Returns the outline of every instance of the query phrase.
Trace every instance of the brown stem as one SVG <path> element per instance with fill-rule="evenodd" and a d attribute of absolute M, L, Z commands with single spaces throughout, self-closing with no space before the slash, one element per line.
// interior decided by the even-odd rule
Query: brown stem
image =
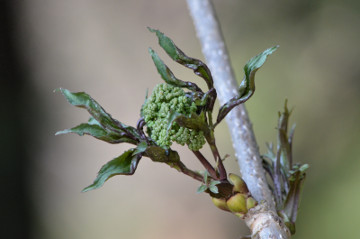
<path fill-rule="evenodd" d="M 210 146 L 216 162 L 217 164 L 218 170 L 219 168 L 220 180 L 222 181 L 227 179 L 227 175 L 226 170 L 224 166 L 221 158 L 215 143 L 214 141 L 213 145 Z"/>
<path fill-rule="evenodd" d="M 217 164 L 217 168 L 219 171 L 220 178 L 218 178 L 222 181 L 227 179 L 227 174 L 221 158 L 218 150 L 216 144 L 214 134 L 214 129 L 212 128 L 206 132 L 205 135 L 206 141 L 207 141 L 209 145 L 215 160 L 216 164 Z"/>
<path fill-rule="evenodd" d="M 209 173 L 211 177 L 215 179 L 219 179 L 215 170 L 213 167 L 208 161 L 202 154 L 200 151 L 192 151 L 202 164 Z"/>
<path fill-rule="evenodd" d="M 203 182 L 203 177 L 202 175 L 187 168 L 183 163 L 179 161 L 179 162 L 176 163 L 176 167 L 177 165 L 178 167 L 182 173 L 191 177 L 198 181 Z"/>

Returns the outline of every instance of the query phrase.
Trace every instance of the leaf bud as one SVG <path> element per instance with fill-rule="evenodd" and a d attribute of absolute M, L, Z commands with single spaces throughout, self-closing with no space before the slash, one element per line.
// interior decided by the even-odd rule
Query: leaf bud
<path fill-rule="evenodd" d="M 227 211 L 230 211 L 228 207 L 225 199 L 217 198 L 211 197 L 213 198 L 211 198 L 214 205 L 220 209 Z"/>
<path fill-rule="evenodd" d="M 246 184 L 242 179 L 242 178 L 235 174 L 230 173 L 229 176 L 230 183 L 231 182 L 234 186 L 233 191 L 245 194 L 249 192 Z"/>
<path fill-rule="evenodd" d="M 227 206 L 230 210 L 231 211 L 235 213 L 242 213 L 246 214 L 247 213 L 246 200 L 246 195 L 239 193 L 236 194 L 228 199 L 226 202 L 227 204 Z"/>
<path fill-rule="evenodd" d="M 257 201 L 252 197 L 250 197 L 246 199 L 246 206 L 248 210 L 256 206 L 257 205 Z"/>

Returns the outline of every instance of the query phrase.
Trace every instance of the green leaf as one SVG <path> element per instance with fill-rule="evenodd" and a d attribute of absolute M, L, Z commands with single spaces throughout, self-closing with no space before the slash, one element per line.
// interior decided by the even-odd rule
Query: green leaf
<path fill-rule="evenodd" d="M 201 77 L 205 80 L 207 84 L 209 89 L 213 88 L 213 81 L 210 70 L 209 69 L 206 65 L 206 64 L 201 61 L 200 60 L 189 57 L 182 52 L 174 43 L 172 40 L 161 32 L 157 30 L 148 27 L 149 31 L 154 33 L 158 36 L 159 44 L 173 60 L 184 66 L 193 70 L 195 74 Z"/>
<path fill-rule="evenodd" d="M 186 88 L 192 91 L 198 92 L 202 92 L 202 91 L 196 84 L 191 82 L 187 82 L 177 79 L 171 71 L 163 62 L 157 54 L 153 49 L 149 48 L 149 52 L 159 73 L 164 81 L 169 84 L 172 85 L 179 87 Z"/>
<path fill-rule="evenodd" d="M 186 128 L 197 131 L 202 131 L 204 135 L 205 138 L 210 145 L 212 144 L 214 139 L 213 134 L 207 122 L 206 121 L 205 113 L 203 110 L 198 116 L 195 112 L 189 116 L 183 115 L 179 113 L 175 112 L 171 112 L 169 117 L 168 124 L 168 130 L 170 129 L 172 124 L 175 122 L 180 126 Z"/>
<path fill-rule="evenodd" d="M 148 146 L 146 142 L 145 141 L 141 141 L 137 146 L 133 154 L 133 155 L 145 152 Z"/>
<path fill-rule="evenodd" d="M 108 130 L 102 127 L 95 119 L 91 117 L 88 122 L 89 123 L 84 123 L 70 129 L 66 129 L 61 131 L 58 131 L 55 135 L 65 134 L 70 133 L 75 133 L 79 135 L 79 136 L 88 135 L 92 136 L 100 140 L 113 144 L 121 143 L 125 142 L 134 144 L 138 143 L 136 141 L 128 137 L 123 133 Z"/>
<path fill-rule="evenodd" d="M 148 146 L 143 155 L 144 156 L 149 157 L 153 162 L 157 162 L 164 163 L 175 169 L 180 172 L 185 168 L 186 168 L 184 164 L 180 161 L 180 157 L 178 153 L 170 148 L 166 149 L 158 146 L 153 145 L 149 145 L 151 146 Z"/>
<path fill-rule="evenodd" d="M 220 123 L 223 118 L 235 107 L 245 102 L 254 94 L 255 88 L 255 74 L 260 67 L 264 64 L 266 60 L 268 55 L 272 54 L 279 46 L 275 46 L 268 49 L 256 56 L 249 60 L 247 64 L 244 67 L 245 76 L 238 89 L 239 95 L 231 99 L 220 108 L 218 115 L 216 124 Z"/>
<path fill-rule="evenodd" d="M 217 194 L 219 193 L 219 191 L 216 185 L 209 185 L 209 190 L 214 193 Z"/>
<path fill-rule="evenodd" d="M 101 126 L 101 125 L 97 120 L 92 117 L 90 117 L 88 121 L 88 124 L 92 125 L 96 125 Z"/>
<path fill-rule="evenodd" d="M 303 173 L 309 168 L 309 165 L 308 164 L 304 164 L 300 166 L 299 170 L 302 174 Z"/>
<path fill-rule="evenodd" d="M 122 154 L 122 155 L 110 161 L 104 165 L 102 167 L 98 173 L 98 175 L 93 184 L 83 189 L 83 193 L 100 187 L 110 178 L 116 175 L 132 175 L 135 171 L 139 162 L 140 158 L 138 155 L 133 155 L 135 149 L 130 149 Z"/>
<path fill-rule="evenodd" d="M 207 185 L 202 184 L 202 186 L 201 184 L 197 190 L 197 193 L 201 193 L 206 191 L 208 189 Z"/>
<path fill-rule="evenodd" d="M 114 144 L 125 142 L 129 143 L 136 144 L 136 141 L 133 140 L 120 133 L 115 132 L 104 129 L 101 126 L 97 125 L 93 125 L 86 123 L 84 123 L 70 129 L 66 129 L 61 131 L 58 131 L 55 135 L 65 134 L 70 133 L 75 133 L 79 135 L 80 136 L 86 135 L 90 135 L 98 139 L 109 143 Z"/>
<path fill-rule="evenodd" d="M 203 172 L 203 181 L 206 185 L 207 184 L 209 172 L 206 170 Z"/>
<path fill-rule="evenodd" d="M 211 112 L 213 111 L 214 104 L 216 100 L 217 94 L 215 89 L 213 87 L 212 89 L 205 93 L 195 92 L 186 92 L 187 97 L 189 97 L 193 103 L 194 102 L 202 111 L 206 111 Z"/>
<path fill-rule="evenodd" d="M 209 190 L 214 193 L 217 194 L 219 193 L 218 187 L 215 185 L 219 185 L 221 182 L 217 180 L 211 180 L 211 181 L 208 186 L 209 186 Z"/>
<path fill-rule="evenodd" d="M 211 180 L 210 184 L 208 185 L 211 186 L 215 186 L 221 183 L 219 180 Z"/>
<path fill-rule="evenodd" d="M 175 163 L 180 162 L 180 158 L 177 152 L 170 149 L 165 149 L 161 147 L 152 145 L 150 146 L 148 146 L 146 150 L 144 156 L 151 158 L 151 160 L 155 162 L 170 163 Z"/>
<path fill-rule="evenodd" d="M 119 133 L 124 132 L 131 138 L 135 139 L 140 137 L 137 131 L 134 127 L 128 126 L 112 118 L 110 114 L 109 114 L 102 108 L 100 104 L 90 97 L 87 93 L 83 92 L 72 93 L 69 90 L 61 88 L 55 91 L 60 91 L 65 97 L 69 103 L 77 107 L 86 109 L 95 120 L 104 128 L 111 131 L 115 131 Z"/>
<path fill-rule="evenodd" d="M 181 126 L 187 128 L 199 131 L 203 131 L 205 135 L 209 130 L 209 128 L 206 122 L 205 116 L 205 112 L 202 112 L 198 115 L 194 113 L 189 116 L 184 115 L 174 111 L 175 112 L 171 112 L 169 118 L 168 123 L 168 127 L 167 129 L 169 130 L 174 122 L 175 122 Z"/>

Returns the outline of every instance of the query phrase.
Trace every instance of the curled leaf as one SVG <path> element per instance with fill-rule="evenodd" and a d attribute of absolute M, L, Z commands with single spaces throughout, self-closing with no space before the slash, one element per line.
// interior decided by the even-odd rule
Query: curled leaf
<path fill-rule="evenodd" d="M 139 155 L 133 155 L 135 149 L 130 149 L 118 157 L 110 161 L 104 165 L 102 167 L 98 173 L 97 177 L 93 183 L 89 186 L 83 189 L 83 193 L 100 187 L 110 178 L 116 175 L 132 175 L 135 171 L 139 162 L 140 158 Z"/>
<path fill-rule="evenodd" d="M 163 62 L 157 54 L 153 49 L 149 48 L 149 52 L 158 71 L 164 81 L 169 84 L 175 86 L 188 89 L 197 92 L 202 92 L 202 91 L 196 84 L 191 82 L 187 82 L 177 79 L 172 72 Z"/>
<path fill-rule="evenodd" d="M 239 94 L 235 97 L 231 99 L 220 108 L 219 111 L 216 124 L 220 123 L 223 118 L 235 107 L 247 101 L 253 94 L 255 90 L 255 74 L 258 69 L 264 64 L 266 60 L 268 55 L 272 54 L 279 46 L 275 46 L 268 49 L 256 56 L 249 60 L 247 64 L 244 67 L 244 71 L 245 75 L 243 80 L 240 85 L 238 90 Z"/>
<path fill-rule="evenodd" d="M 135 144 L 137 143 L 136 141 L 128 137 L 125 133 L 113 131 L 111 131 L 107 129 L 102 127 L 95 119 L 91 118 L 90 119 L 88 123 L 83 123 L 79 125 L 72 128 L 59 131 L 54 135 L 57 135 L 71 133 L 75 133 L 79 135 L 79 136 L 88 135 L 92 136 L 98 139 L 112 144 L 123 143 L 123 142 Z"/>
<path fill-rule="evenodd" d="M 115 144 L 124 142 L 131 143 L 135 144 L 137 142 L 133 140 L 120 133 L 109 131 L 97 125 L 93 125 L 86 123 L 84 123 L 79 125 L 72 128 L 59 131 L 54 135 L 57 135 L 71 133 L 75 133 L 79 135 L 80 136 L 86 135 L 90 135 L 100 140 L 113 144 Z"/>
<path fill-rule="evenodd" d="M 205 80 L 207 84 L 209 89 L 213 88 L 213 82 L 211 74 L 209 69 L 206 65 L 206 64 L 201 61 L 200 60 L 189 57 L 175 45 L 173 41 L 168 37 L 158 30 L 153 29 L 148 27 L 149 31 L 154 33 L 158 36 L 159 44 L 173 60 L 184 66 L 193 70 L 195 74 L 201 77 Z"/>
<path fill-rule="evenodd" d="M 119 133 L 123 132 L 129 137 L 136 141 L 136 139 L 140 137 L 137 131 L 134 127 L 128 126 L 112 118 L 111 115 L 106 112 L 98 102 L 97 102 L 86 93 L 82 92 L 73 93 L 66 89 L 61 88 L 56 91 L 60 91 L 65 97 L 69 103 L 77 107 L 86 109 L 95 120 L 105 129 L 110 131 L 114 131 Z"/>
<path fill-rule="evenodd" d="M 184 115 L 177 112 L 171 112 L 168 122 L 168 130 L 169 130 L 174 122 L 178 123 L 181 127 L 189 128 L 189 129 L 206 132 L 210 130 L 209 129 L 207 125 L 204 112 L 202 112 L 198 115 L 194 113 L 189 116 Z"/>
<path fill-rule="evenodd" d="M 290 188 L 283 206 L 282 214 L 285 214 L 287 219 L 288 219 L 291 232 L 293 235 L 295 232 L 295 224 L 297 217 L 298 209 L 299 209 L 302 190 L 303 184 L 305 180 L 305 175 L 306 177 L 305 171 L 308 167 L 308 165 L 304 164 L 292 172 L 291 173 L 290 184 Z"/>

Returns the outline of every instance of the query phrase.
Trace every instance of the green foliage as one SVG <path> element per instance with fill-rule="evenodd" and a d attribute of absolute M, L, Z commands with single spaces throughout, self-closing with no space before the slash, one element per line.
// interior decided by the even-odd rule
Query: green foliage
<path fill-rule="evenodd" d="M 115 144 L 125 142 L 131 143 L 135 143 L 134 141 L 125 136 L 124 136 L 120 133 L 113 131 L 110 130 L 101 126 L 94 118 L 90 118 L 89 122 L 87 123 L 83 123 L 77 126 L 70 129 L 66 129 L 62 131 L 57 132 L 56 135 L 71 133 L 75 133 L 79 135 L 80 136 L 86 135 L 90 135 L 100 140 L 110 143 Z"/>
<path fill-rule="evenodd" d="M 155 51 L 150 48 L 149 47 L 149 52 L 158 71 L 164 81 L 169 84 L 173 86 L 186 88 L 190 90 L 195 91 L 202 92 L 200 88 L 194 83 L 190 82 L 185 82 L 176 78 L 169 68 L 167 67 L 159 57 Z"/>
<path fill-rule="evenodd" d="M 83 193 L 84 192 L 95 189 L 100 187 L 110 178 L 116 175 L 130 175 L 134 173 L 136 169 L 139 162 L 140 157 L 138 155 L 134 154 L 134 149 L 130 149 L 118 157 L 110 161 L 103 166 L 100 170 L 97 177 L 93 183 L 93 184 L 83 189 Z"/>
<path fill-rule="evenodd" d="M 209 89 L 213 89 L 213 82 L 210 70 L 209 69 L 206 65 L 206 64 L 201 61 L 194 58 L 189 57 L 175 45 L 173 41 L 168 37 L 158 30 L 152 29 L 153 28 L 148 28 L 150 32 L 154 32 L 157 36 L 159 41 L 159 44 L 173 60 L 184 66 L 193 70 L 195 74 L 199 76 L 205 80 L 207 84 Z"/>
<path fill-rule="evenodd" d="M 208 171 L 204 171 L 203 174 L 203 184 L 201 184 L 197 190 L 197 193 L 201 193 L 207 191 L 208 189 L 211 193 L 218 194 L 219 192 L 219 190 L 217 186 L 218 185 L 221 183 L 219 180 L 213 180 L 208 178 L 209 174 Z"/>
<path fill-rule="evenodd" d="M 128 126 L 113 118 L 103 109 L 101 105 L 84 92 L 73 93 L 65 89 L 58 90 L 63 94 L 70 104 L 87 110 L 91 116 L 87 123 L 83 123 L 75 127 L 57 132 L 56 135 L 70 133 L 74 133 L 81 136 L 88 135 L 112 144 L 121 143 L 129 143 L 137 146 L 105 164 L 100 170 L 93 184 L 85 188 L 84 192 L 101 187 L 108 179 L 116 175 L 133 175 L 142 157 L 148 157 L 154 162 L 163 163 L 201 182 L 198 192 L 206 192 L 210 195 L 215 205 L 222 209 L 233 213 L 242 218 L 246 212 L 258 203 L 250 195 L 245 182 L 239 176 L 230 174 L 228 178 L 222 159 L 216 145 L 214 130 L 216 126 L 233 108 L 249 99 L 255 91 L 254 74 L 264 63 L 268 55 L 275 51 L 277 47 L 270 48 L 249 61 L 244 68 L 245 77 L 239 88 L 239 97 L 232 99 L 221 107 L 215 124 L 213 124 L 212 117 L 213 109 L 217 95 L 209 68 L 201 61 L 188 56 L 176 46 L 172 40 L 159 31 L 149 28 L 150 32 L 155 33 L 159 40 L 159 44 L 174 61 L 192 70 L 205 81 L 208 87 L 208 91 L 204 91 L 194 83 L 178 79 L 164 63 L 153 49 L 149 48 L 149 52 L 156 68 L 164 82 L 155 86 L 151 95 L 147 97 L 140 111 L 141 115 L 136 127 Z M 171 148 L 173 142 L 183 145 L 187 145 L 205 168 L 204 174 L 187 168 L 181 160 L 179 154 Z M 214 157 L 215 165 L 214 167 L 199 151 L 207 141 Z M 283 212 L 292 217 L 294 216 L 288 213 L 293 204 L 290 197 L 286 200 L 289 208 L 284 208 Z M 294 170 L 294 174 L 289 171 L 292 176 L 292 184 L 298 184 L 298 179 L 295 168 L 288 168 Z M 295 190 L 288 195 L 298 192 Z"/>
<path fill-rule="evenodd" d="M 69 103 L 80 108 L 84 108 L 89 112 L 92 117 L 87 124 L 83 124 L 76 127 L 58 132 L 57 134 L 74 133 L 81 135 L 86 134 L 91 135 L 102 140 L 112 143 L 120 143 L 125 142 L 134 144 L 138 143 L 136 139 L 140 137 L 140 136 L 135 128 L 126 125 L 112 118 L 101 106 L 101 105 L 84 92 L 73 93 L 66 89 L 61 88 L 56 91 L 60 91 L 65 97 Z"/>
<path fill-rule="evenodd" d="M 217 119 L 217 124 L 235 107 L 245 102 L 254 94 L 255 90 L 255 74 L 260 67 L 264 64 L 266 60 L 268 55 L 272 54 L 279 46 L 275 46 L 267 49 L 265 51 L 250 59 L 244 67 L 245 76 L 239 87 L 238 92 L 239 92 L 238 96 L 231 99 L 220 108 Z"/>

